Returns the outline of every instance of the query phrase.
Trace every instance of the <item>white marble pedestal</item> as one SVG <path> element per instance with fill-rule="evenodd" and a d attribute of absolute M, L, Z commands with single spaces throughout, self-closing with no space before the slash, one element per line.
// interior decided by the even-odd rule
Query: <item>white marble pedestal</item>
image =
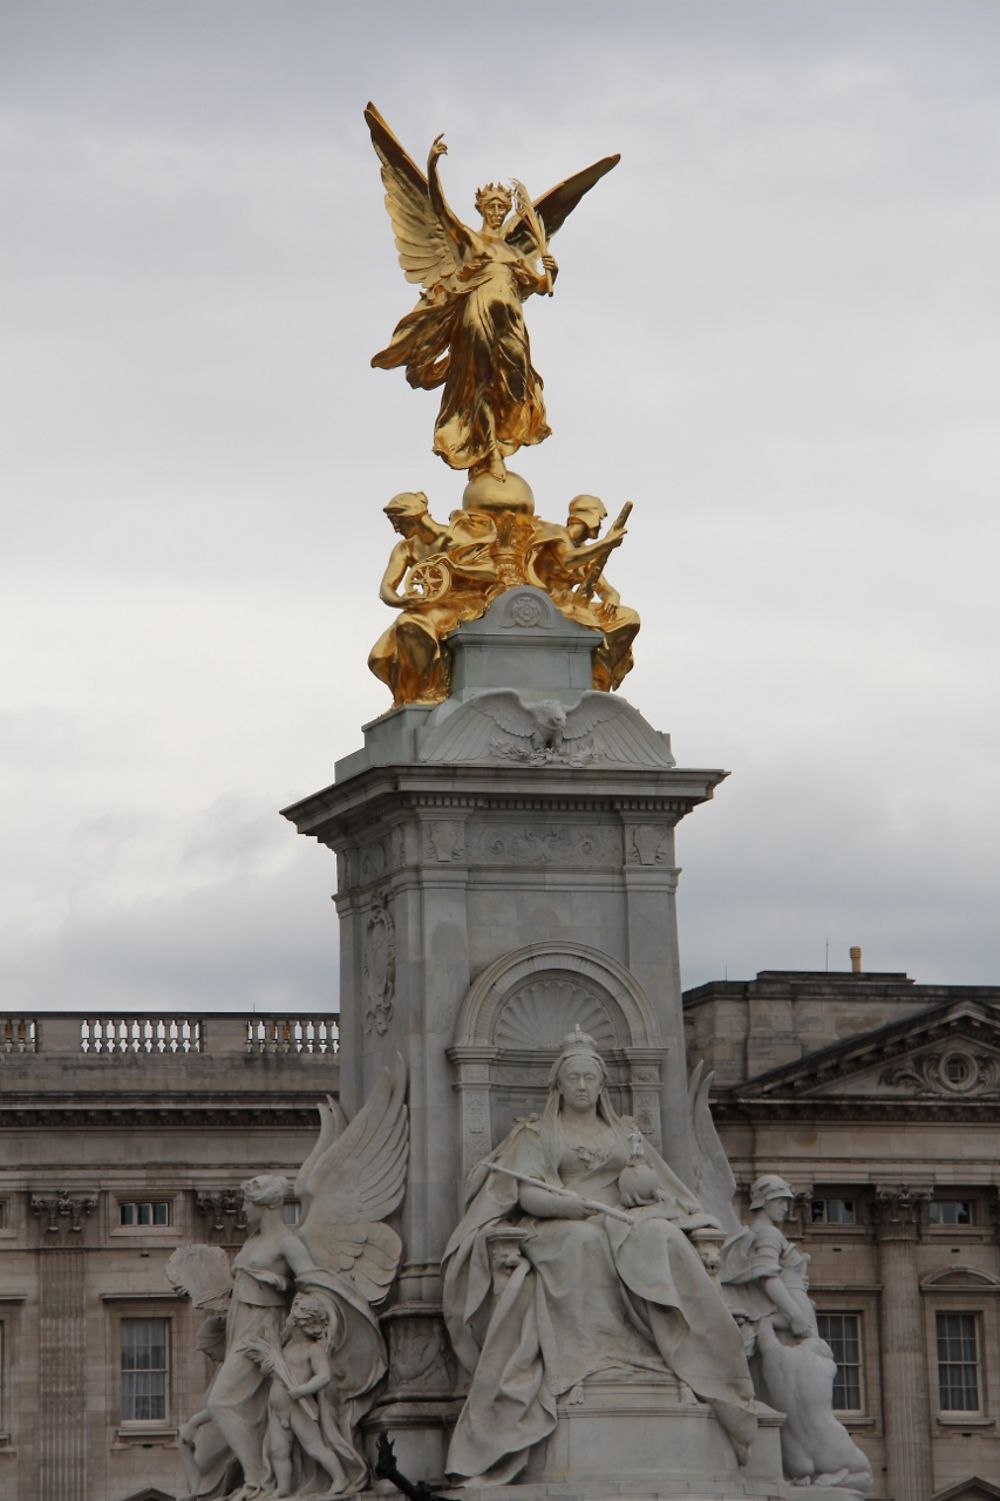
<path fill-rule="evenodd" d="M 525 585 L 500 596 L 481 620 L 460 625 L 452 637 L 452 696 L 443 704 L 402 706 L 365 727 L 365 746 L 336 764 L 336 781 L 284 811 L 299 831 L 336 851 L 340 926 L 341 1100 L 351 1117 L 398 1055 L 406 1062 L 411 1134 L 407 1189 L 398 1224 L 406 1252 L 390 1310 L 382 1316 L 391 1356 L 385 1390 L 364 1424 L 370 1456 L 380 1430 L 392 1434 L 401 1473 L 442 1490 L 448 1440 L 467 1384 L 451 1353 L 442 1318 L 441 1256 L 464 1210 L 468 1171 L 505 1137 L 515 1119 L 542 1110 L 560 1041 L 577 1027 L 594 1038 L 607 1066 L 609 1097 L 684 1179 L 693 1163 L 676 918 L 675 827 L 724 780 L 721 769 L 677 767 L 669 741 L 620 696 L 593 692 L 591 655 L 600 637 L 561 615 L 543 592 Z M 776 1416 L 765 1416 L 750 1465 L 743 1471 L 709 1407 L 685 1400 L 678 1385 L 589 1383 L 580 1402 L 566 1400 L 556 1429 L 513 1487 L 489 1487 L 490 1501 L 660 1496 L 680 1501 L 784 1501 Z M 452 1494 L 474 1498 L 487 1488 L 470 1486 Z"/>
<path fill-rule="evenodd" d="M 616 1496 L 691 1498 L 776 1498 L 787 1493 L 775 1487 L 775 1476 L 780 1474 L 780 1415 L 762 1407 L 757 1438 L 747 1467 L 740 1469 L 730 1443 L 711 1410 L 674 1380 L 619 1380 L 592 1378 L 558 1404 L 558 1424 L 554 1433 L 534 1450 L 516 1488 L 520 1497 L 533 1485 L 544 1489 L 544 1495 L 588 1497 Z"/>

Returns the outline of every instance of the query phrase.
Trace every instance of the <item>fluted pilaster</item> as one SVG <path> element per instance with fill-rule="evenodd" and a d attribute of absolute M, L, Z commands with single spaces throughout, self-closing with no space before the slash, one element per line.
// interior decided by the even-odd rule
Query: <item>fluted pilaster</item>
<path fill-rule="evenodd" d="M 85 1253 L 83 1243 L 83 1222 L 96 1206 L 96 1194 L 59 1192 L 32 1195 L 31 1210 L 40 1221 L 39 1280 L 39 1374 L 38 1413 L 39 1501 L 87 1501 L 87 1397 L 88 1387 L 85 1315 Z"/>
<path fill-rule="evenodd" d="M 879 1251 L 881 1294 L 881 1337 L 889 1492 L 895 1501 L 930 1501 L 933 1488 L 930 1430 L 930 1396 L 916 1254 L 925 1205 L 931 1190 L 900 1185 L 881 1185 L 876 1188 L 875 1219 Z"/>

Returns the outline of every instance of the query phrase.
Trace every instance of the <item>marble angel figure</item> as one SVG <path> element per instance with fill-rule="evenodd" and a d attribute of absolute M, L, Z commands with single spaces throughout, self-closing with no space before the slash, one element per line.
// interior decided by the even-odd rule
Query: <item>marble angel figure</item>
<path fill-rule="evenodd" d="M 605 158 L 557 185 L 533 203 L 521 184 L 489 183 L 478 190 L 475 205 L 483 220 L 478 230 L 464 225 L 447 203 L 438 176 L 438 162 L 447 149 L 440 135 L 431 146 L 426 178 L 407 153 L 372 104 L 364 111 L 381 171 L 401 265 L 407 280 L 423 287 L 417 307 L 399 322 L 387 347 L 372 357 L 372 365 L 384 369 L 404 367 L 411 387 L 443 390 L 433 448 L 453 468 L 505 479 L 504 460 L 522 446 L 539 443 L 549 435 L 540 377 L 533 367 L 522 305 L 531 294 L 550 293 L 558 268 L 546 244 L 591 187 L 619 161 L 618 155 Z"/>
<path fill-rule="evenodd" d="M 262 1174 L 242 1184 L 249 1235 L 234 1261 L 223 1357 L 206 1396 L 204 1408 L 186 1427 L 208 1427 L 212 1442 L 200 1445 L 213 1459 L 190 1492 L 191 1501 L 225 1495 L 232 1501 L 268 1501 L 275 1497 L 336 1498 L 357 1494 L 369 1483 L 368 1465 L 356 1440 L 357 1428 L 386 1369 L 386 1351 L 373 1308 L 388 1295 L 403 1250 L 397 1233 L 383 1221 L 399 1207 L 405 1188 L 408 1140 L 404 1066 L 400 1058 L 391 1072 L 385 1069 L 370 1098 L 348 1125 L 335 1102 L 320 1106 L 321 1132 L 294 1185 L 280 1175 Z M 220 1452 L 238 1463 L 243 1479 L 236 1489 L 226 1489 Z M 293 1229 L 283 1220 L 282 1205 L 294 1193 L 301 1206 L 300 1224 Z"/>
<path fill-rule="evenodd" d="M 557 1399 L 598 1372 L 672 1373 L 712 1407 L 742 1464 L 746 1462 L 756 1425 L 753 1391 L 740 1334 L 688 1233 L 716 1223 L 630 1122 L 617 1114 L 608 1095 L 606 1067 L 592 1039 L 577 1031 L 566 1039 L 552 1070 L 544 1114 L 517 1122 L 505 1141 L 472 1172 L 469 1208 L 444 1251 L 444 1311 L 453 1348 L 472 1381 L 452 1438 L 445 1468 L 454 1479 L 508 1483 L 523 1469 L 531 1448 L 555 1429 Z M 506 1280 L 494 1295 L 490 1264 L 502 1242 Z"/>
<path fill-rule="evenodd" d="M 732 1234 L 723 1249 L 720 1275 L 733 1313 L 754 1333 L 755 1353 L 751 1364 L 760 1398 L 787 1415 L 780 1434 L 785 1475 L 794 1485 L 831 1487 L 864 1493 L 872 1487 L 873 1477 L 868 1460 L 833 1413 L 833 1387 L 837 1364 L 829 1345 L 819 1335 L 815 1309 L 808 1295 L 808 1255 L 799 1251 L 781 1230 L 794 1194 L 788 1184 L 777 1175 L 763 1175 L 754 1182 L 751 1193 L 749 1226 Z"/>

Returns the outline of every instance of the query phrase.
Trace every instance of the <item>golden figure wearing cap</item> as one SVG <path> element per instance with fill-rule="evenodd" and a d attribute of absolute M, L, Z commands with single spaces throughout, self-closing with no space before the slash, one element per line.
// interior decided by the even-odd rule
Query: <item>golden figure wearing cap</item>
<path fill-rule="evenodd" d="M 381 636 L 369 655 L 369 669 L 392 689 L 395 703 L 439 702 L 448 695 L 449 659 L 441 644 L 444 636 L 463 620 L 479 618 L 496 592 L 497 572 L 490 553 L 497 536 L 492 518 L 481 513 L 456 511 L 447 526 L 437 521 L 429 514 L 427 496 L 421 492 L 402 492 L 383 509 L 400 538 L 392 550 L 379 591 L 382 602 L 401 611 L 393 625 Z"/>
<path fill-rule="evenodd" d="M 435 430 L 434 449 L 452 468 L 504 479 L 504 460 L 522 446 L 539 443 L 550 434 L 542 394 L 542 380 L 533 367 L 522 305 L 531 294 L 550 293 L 558 270 L 547 243 L 590 188 L 619 161 L 618 155 L 605 158 L 556 186 L 534 203 L 520 182 L 512 190 L 495 182 L 480 188 L 475 201 L 483 222 L 477 231 L 467 226 L 450 210 L 439 181 L 438 161 L 448 150 L 441 135 L 432 143 L 425 177 L 371 103 L 364 113 L 380 163 L 400 262 L 407 279 L 424 287 L 416 308 L 399 322 L 388 346 L 373 357 L 372 365 L 386 369 L 404 366 L 410 385 L 425 389 L 444 388 Z"/>
<path fill-rule="evenodd" d="M 571 501 L 566 526 L 542 522 L 536 523 L 536 537 L 526 571 L 526 581 L 545 589 L 563 614 L 583 625 L 601 631 L 605 639 L 594 655 L 594 688 L 616 690 L 633 664 L 631 646 L 640 624 L 638 613 L 621 604 L 620 596 L 602 572 L 609 554 L 623 541 L 631 503 L 627 504 L 603 537 L 595 541 L 608 511 L 598 497 L 579 494 Z"/>

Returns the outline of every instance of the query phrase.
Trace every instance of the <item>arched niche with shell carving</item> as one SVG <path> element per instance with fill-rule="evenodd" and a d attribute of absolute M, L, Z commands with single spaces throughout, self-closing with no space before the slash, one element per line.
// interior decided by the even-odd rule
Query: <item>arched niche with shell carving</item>
<path fill-rule="evenodd" d="M 449 1051 L 459 1097 L 463 1175 L 502 1139 L 515 1119 L 543 1109 L 549 1072 L 562 1040 L 576 1025 L 593 1037 L 608 1064 L 610 1092 L 620 1112 L 635 1116 L 645 1135 L 662 1149 L 660 1110 L 661 1069 L 668 1050 L 653 1006 L 639 984 L 623 965 L 594 949 L 574 944 L 534 944 L 505 955 L 482 972 L 470 989 L 459 1012 L 453 1044 Z"/>

